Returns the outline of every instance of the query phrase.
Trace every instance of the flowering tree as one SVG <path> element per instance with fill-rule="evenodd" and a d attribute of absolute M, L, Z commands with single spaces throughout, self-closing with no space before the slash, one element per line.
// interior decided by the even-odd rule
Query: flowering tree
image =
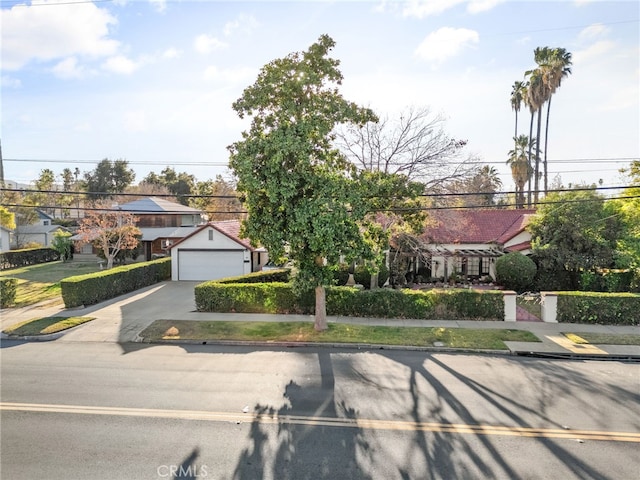
<path fill-rule="evenodd" d="M 80 245 L 90 243 L 102 251 L 107 261 L 107 269 L 112 268 L 115 257 L 121 251 L 134 249 L 138 244 L 141 232 L 135 225 L 138 219 L 132 214 L 119 211 L 88 211 L 84 219 L 82 219 L 78 232 L 79 240 Z"/>

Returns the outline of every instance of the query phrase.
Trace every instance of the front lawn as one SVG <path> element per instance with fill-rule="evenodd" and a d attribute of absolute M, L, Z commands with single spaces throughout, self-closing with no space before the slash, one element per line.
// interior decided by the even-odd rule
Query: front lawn
<path fill-rule="evenodd" d="M 437 342 L 448 348 L 506 350 L 505 341 L 539 342 L 538 338 L 530 332 L 520 330 L 498 329 L 477 329 L 426 327 L 399 327 L 354 325 L 331 323 L 328 330 L 323 332 L 314 331 L 313 322 L 253 322 L 157 320 L 144 330 L 141 334 L 145 341 L 170 340 L 188 340 L 202 342 L 218 340 L 237 341 L 351 343 L 393 345 L 432 346 Z"/>
<path fill-rule="evenodd" d="M 97 262 L 72 261 L 68 262 L 58 261 L 5 270 L 0 271 L 0 277 L 12 277 L 18 279 L 15 305 L 12 307 L 22 307 L 34 304 L 46 300 L 56 299 L 62 304 L 60 280 L 72 276 L 96 272 L 100 269 Z"/>
<path fill-rule="evenodd" d="M 30 336 L 43 335 L 55 333 L 83 324 L 94 319 L 96 317 L 46 317 L 44 318 L 35 318 L 17 324 L 5 329 L 3 333 L 10 335 L 25 336 Z"/>
<path fill-rule="evenodd" d="M 582 333 L 563 333 L 568 339 L 577 344 L 616 345 L 635 345 L 640 346 L 640 335 L 626 334 L 591 333 L 587 332 Z"/>

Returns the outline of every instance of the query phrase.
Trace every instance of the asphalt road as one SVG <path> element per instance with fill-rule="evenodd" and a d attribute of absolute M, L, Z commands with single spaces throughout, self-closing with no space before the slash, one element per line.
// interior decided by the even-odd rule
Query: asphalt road
<path fill-rule="evenodd" d="M 0 472 L 1 479 L 315 479 L 638 479 L 640 470 L 640 365 L 615 362 L 578 362 L 495 356 L 386 351 L 343 351 L 335 349 L 260 349 L 205 346 L 133 346 L 124 353 L 120 345 L 105 343 L 26 343 L 3 342 L 1 351 Z"/>

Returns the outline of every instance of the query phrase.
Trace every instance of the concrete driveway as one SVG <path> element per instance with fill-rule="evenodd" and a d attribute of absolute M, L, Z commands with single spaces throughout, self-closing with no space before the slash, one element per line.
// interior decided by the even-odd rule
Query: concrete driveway
<path fill-rule="evenodd" d="M 94 320 L 64 335 L 59 341 L 95 341 L 124 343 L 134 341 L 138 333 L 156 320 L 161 319 L 187 319 L 194 314 L 196 309 L 195 305 L 194 288 L 199 282 L 180 282 L 166 281 L 161 283 L 136 291 L 96 305 L 85 308 L 64 310 L 66 314 L 97 317 Z"/>

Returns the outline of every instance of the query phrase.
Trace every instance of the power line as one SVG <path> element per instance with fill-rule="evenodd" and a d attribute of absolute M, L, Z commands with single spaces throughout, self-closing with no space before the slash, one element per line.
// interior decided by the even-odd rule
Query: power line
<path fill-rule="evenodd" d="M 426 211 L 483 209 L 486 210 L 492 209 L 500 210 L 519 206 L 518 204 L 510 203 L 511 204 L 489 205 L 438 206 L 427 206 L 423 207 L 376 209 L 369 210 L 369 213 L 385 212 L 394 213 L 406 213 Z M 7 204 L 6 207 L 19 208 L 17 207 L 51 210 L 96 211 L 113 212 L 117 209 L 105 207 L 81 207 L 46 205 Z M 575 203 L 591 203 L 597 201 L 597 199 L 576 199 L 572 200 L 539 201 L 536 207 L 547 205 Z M 242 215 L 250 213 L 246 210 L 232 210 L 230 211 L 204 211 L 209 214 L 233 214 Z M 157 214 L 157 211 L 145 210 L 138 210 L 134 212 L 118 210 L 119 213 L 136 215 L 146 213 Z M 610 200 L 633 199 L 640 198 L 640 194 L 639 195 L 626 196 L 612 197 L 604 200 Z"/>
<path fill-rule="evenodd" d="M 32 189 L 8 188 L 2 187 L 0 192 L 13 192 L 25 194 L 36 193 L 40 194 L 61 195 L 72 195 L 102 197 L 114 197 L 118 196 L 127 197 L 155 197 L 178 198 L 187 198 L 237 199 L 243 196 L 243 194 L 227 195 L 191 194 L 156 194 L 146 195 L 138 193 L 118 193 L 54 190 Z M 425 193 L 417 196 L 427 198 L 450 197 L 484 196 L 489 195 L 508 195 L 518 193 L 514 191 L 497 191 L 495 192 L 459 192 Z M 583 191 L 620 190 L 636 188 L 640 188 L 640 185 L 630 185 L 628 186 L 609 186 L 566 188 L 548 190 L 547 194 L 554 193 Z M 373 196 L 365 198 L 384 198 L 381 196 Z M 544 193 L 541 190 L 537 193 Z"/>
<path fill-rule="evenodd" d="M 144 161 L 133 161 L 125 160 L 127 164 L 136 165 L 174 165 L 197 166 L 228 166 L 228 162 L 189 161 L 158 160 Z M 602 158 L 581 158 L 559 159 L 547 159 L 548 163 L 614 163 L 629 162 L 640 159 L 637 157 L 604 157 Z M 4 161 L 13 162 L 48 163 L 85 164 L 97 164 L 104 160 L 80 159 L 72 160 L 66 159 L 29 159 L 5 158 Z M 451 165 L 480 165 L 491 164 L 504 165 L 507 161 L 493 161 L 471 160 L 470 161 L 452 162 Z"/>

